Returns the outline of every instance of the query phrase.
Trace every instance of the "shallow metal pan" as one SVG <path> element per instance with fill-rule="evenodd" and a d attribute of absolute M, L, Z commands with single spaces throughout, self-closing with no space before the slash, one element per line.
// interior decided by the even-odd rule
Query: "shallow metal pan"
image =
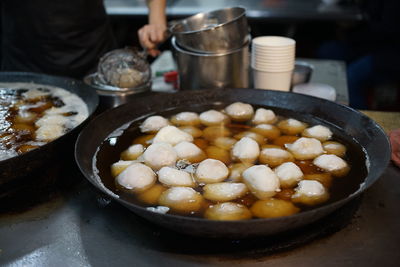
<path fill-rule="evenodd" d="M 294 229 L 311 223 L 327 215 L 362 193 L 378 179 L 390 161 L 390 145 L 386 135 L 375 122 L 356 110 L 326 100 L 299 94 L 275 91 L 251 89 L 223 89 L 219 90 L 185 91 L 169 95 L 156 95 L 139 98 L 129 103 L 101 114 L 87 125 L 78 138 L 75 149 L 75 158 L 82 172 L 91 183 L 100 190 L 138 215 L 158 225 L 180 232 L 198 236 L 238 238 L 270 235 Z M 362 175 L 360 182 L 345 195 L 320 207 L 299 213 L 291 216 L 271 219 L 255 219 L 244 221 L 231 221 L 223 222 L 166 214 L 159 214 L 151 212 L 140 206 L 134 204 L 111 193 L 101 182 L 94 167 L 104 165 L 109 168 L 112 161 L 103 161 L 96 156 L 101 152 L 101 144 L 118 128 L 127 123 L 140 120 L 149 115 L 186 110 L 203 110 L 215 106 L 224 106 L 236 101 L 241 101 L 257 106 L 262 106 L 272 108 L 280 115 L 293 117 L 314 123 L 318 122 L 330 126 L 334 133 L 348 144 L 356 146 L 363 150 L 363 157 L 357 157 L 352 170 L 357 174 L 359 164 L 365 164 L 369 171 Z"/>
<path fill-rule="evenodd" d="M 84 122 L 62 136 L 38 148 L 15 157 L 0 161 L 0 198 L 7 195 L 10 191 L 14 192 L 15 187 L 26 179 L 31 179 L 35 172 L 41 172 L 41 168 L 48 168 L 53 162 L 60 162 L 64 160 L 73 161 L 73 154 L 70 152 L 78 133 L 89 119 L 88 117 Z M 89 113 L 89 117 L 93 114 L 97 107 L 99 100 L 97 94 L 93 89 L 81 82 L 73 79 L 36 73 L 16 72 L 0 72 L 0 82 L 13 82 L 32 83 L 48 85 L 60 87 L 77 95 L 86 103 Z"/>

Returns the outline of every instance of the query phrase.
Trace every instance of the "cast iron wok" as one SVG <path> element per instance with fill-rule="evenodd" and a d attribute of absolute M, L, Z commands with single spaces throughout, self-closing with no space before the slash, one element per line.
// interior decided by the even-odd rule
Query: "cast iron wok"
<path fill-rule="evenodd" d="M 76 138 L 83 125 L 88 119 L 67 133 L 53 141 L 33 150 L 15 157 L 0 161 L 0 198 L 5 195 L 20 182 L 30 178 L 29 176 L 36 171 L 40 172 L 42 168 L 47 168 L 55 162 L 65 160 L 73 161 L 73 153 L 68 153 L 71 149 Z M 63 77 L 59 77 L 35 73 L 15 72 L 0 72 L 0 82 L 21 82 L 42 84 L 60 87 L 77 95 L 86 103 L 89 111 L 89 117 L 96 110 L 98 103 L 98 97 L 94 90 L 81 82 L 76 80 Z"/>
<path fill-rule="evenodd" d="M 390 147 L 387 137 L 380 127 L 373 121 L 357 111 L 345 106 L 321 99 L 299 94 L 275 91 L 251 89 L 222 89 L 216 90 L 184 91 L 176 94 L 142 97 L 122 106 L 109 110 L 92 120 L 82 132 L 78 138 L 75 149 L 75 157 L 79 167 L 88 180 L 97 188 L 138 215 L 158 225 L 183 233 L 206 237 L 216 237 L 239 238 L 270 235 L 300 227 L 315 221 L 337 209 L 360 194 L 377 180 L 384 170 L 389 162 L 390 156 Z M 350 193 L 328 204 L 290 216 L 271 219 L 255 219 L 244 221 L 216 221 L 175 215 L 155 213 L 113 194 L 100 180 L 98 167 L 109 168 L 112 163 L 117 161 L 120 150 L 116 153 L 116 158 L 103 161 L 98 157 L 102 152 L 102 141 L 112 141 L 112 137 L 121 135 L 116 129 L 131 122 L 135 125 L 149 115 L 159 114 L 167 116 L 185 110 L 204 111 L 214 106 L 223 107 L 236 101 L 241 101 L 257 106 L 272 108 L 277 114 L 294 117 L 312 123 L 321 123 L 329 126 L 338 137 L 349 145 L 359 147 L 359 151 L 364 151 L 352 168 L 355 173 L 360 169 L 358 165 L 367 166 L 361 179 Z"/>

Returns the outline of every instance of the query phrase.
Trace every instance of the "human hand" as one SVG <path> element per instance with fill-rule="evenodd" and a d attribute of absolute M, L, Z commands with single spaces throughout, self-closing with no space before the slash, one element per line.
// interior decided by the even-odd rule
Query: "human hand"
<path fill-rule="evenodd" d="M 164 41 L 166 40 L 167 34 L 166 29 L 167 31 L 166 25 L 162 24 L 147 24 L 138 30 L 138 34 L 140 43 L 142 47 L 146 50 L 148 54 L 154 57 L 155 57 L 161 53 L 158 49 L 158 45 Z"/>
<path fill-rule="evenodd" d="M 392 148 L 392 159 L 395 164 L 399 167 L 400 167 L 400 129 L 398 129 L 390 132 L 389 136 Z"/>

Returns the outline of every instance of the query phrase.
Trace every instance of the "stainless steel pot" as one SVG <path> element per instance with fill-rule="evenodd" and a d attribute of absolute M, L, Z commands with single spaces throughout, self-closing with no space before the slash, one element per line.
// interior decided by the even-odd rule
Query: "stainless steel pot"
<path fill-rule="evenodd" d="M 240 7 L 233 7 L 229 8 L 217 10 L 207 13 L 200 13 L 185 19 L 177 22 L 170 28 L 170 32 L 176 37 L 176 41 L 182 48 L 196 52 L 209 52 L 216 53 L 229 51 L 239 49 L 246 43 L 249 32 L 247 20 L 245 14 L 245 9 Z"/>
<path fill-rule="evenodd" d="M 176 59 L 179 75 L 179 87 L 183 90 L 221 88 L 245 88 L 249 86 L 249 48 L 250 38 L 248 35 L 247 41 L 243 46 L 235 50 L 223 53 L 198 53 L 185 50 L 178 45 L 174 36 L 171 40 L 174 51 L 175 61 Z"/>

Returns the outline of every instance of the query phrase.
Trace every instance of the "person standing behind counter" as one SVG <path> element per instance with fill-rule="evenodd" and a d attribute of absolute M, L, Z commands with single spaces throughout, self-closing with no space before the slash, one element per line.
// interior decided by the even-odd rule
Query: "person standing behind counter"
<path fill-rule="evenodd" d="M 80 79 L 90 72 L 94 70 L 100 57 L 107 52 L 117 48 L 116 42 L 104 7 L 103 0 L 22 0 L 18 1 L 10 0 L 0 0 L 1 22 L 1 45 L 0 70 L 5 71 L 25 71 L 67 76 Z M 139 37 L 141 45 L 153 56 L 158 55 L 157 44 L 165 40 L 166 21 L 165 10 L 166 0 L 148 0 L 149 16 L 149 22 L 139 30 Z"/>

